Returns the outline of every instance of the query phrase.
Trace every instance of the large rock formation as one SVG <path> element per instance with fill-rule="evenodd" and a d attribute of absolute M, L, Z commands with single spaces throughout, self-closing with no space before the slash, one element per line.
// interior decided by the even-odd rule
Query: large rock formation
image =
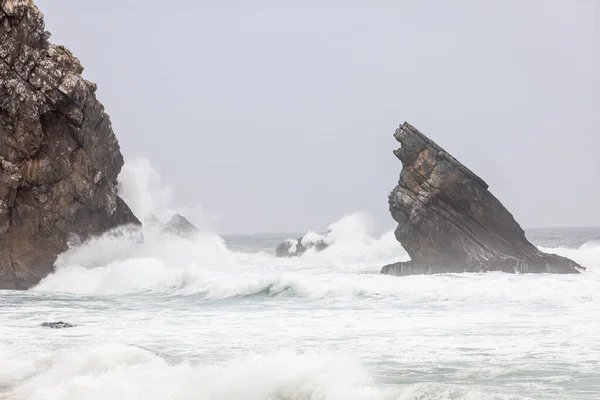
<path fill-rule="evenodd" d="M 50 44 L 44 28 L 43 16 L 31 0 L 0 0 L 0 289 L 27 289 L 51 272 L 56 255 L 67 249 L 67 241 L 71 238 L 85 239 L 121 224 L 139 223 L 128 207 L 117 195 L 116 184 L 123 161 L 109 118 L 95 96 L 96 85 L 82 78 L 83 66 L 65 47 Z"/>
<path fill-rule="evenodd" d="M 389 205 L 392 216 L 399 223 L 394 235 L 410 255 L 411 261 L 384 266 L 381 273 L 399 275 L 460 272 L 502 271 L 512 273 L 577 273 L 584 268 L 571 260 L 560 256 L 541 252 L 526 239 L 524 232 L 508 210 L 488 190 L 488 185 L 480 178 L 431 140 L 408 123 L 404 123 L 395 133 L 395 137 L 401 144 L 401 148 L 394 152 L 403 165 L 398 186 L 389 195 Z"/>

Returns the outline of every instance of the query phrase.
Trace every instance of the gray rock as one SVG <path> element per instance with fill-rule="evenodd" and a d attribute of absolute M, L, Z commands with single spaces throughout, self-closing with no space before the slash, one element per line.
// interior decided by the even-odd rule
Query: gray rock
<path fill-rule="evenodd" d="M 328 244 L 322 239 L 315 241 L 306 241 L 304 237 L 297 239 L 289 239 L 279 244 L 276 248 L 276 257 L 295 257 L 299 256 L 303 254 L 308 250 L 313 248 L 317 251 L 321 251 L 327 248 Z"/>
<path fill-rule="evenodd" d="M 186 218 L 179 214 L 175 214 L 167 223 L 162 226 L 161 230 L 167 233 L 172 234 L 186 238 L 190 238 L 202 232 Z"/>
<path fill-rule="evenodd" d="M 122 224 L 139 224 L 139 222 L 117 193 L 117 177 L 123 164 L 123 159 L 108 116 L 95 96 L 96 85 L 81 76 L 83 69 L 78 59 L 65 48 L 48 42 L 49 35 L 45 30 L 42 14 L 31 0 L 1 0 L 0 5 L 0 289 L 26 289 L 34 285 L 51 272 L 57 255 L 67 249 L 67 242 L 78 236 L 81 241 Z"/>
<path fill-rule="evenodd" d="M 176 214 L 165 223 L 154 215 L 147 217 L 143 222 L 143 226 L 146 227 L 157 230 L 161 234 L 173 235 L 189 239 L 203 232 L 181 214 Z"/>
<path fill-rule="evenodd" d="M 55 329 L 59 329 L 70 328 L 77 326 L 76 325 L 61 321 L 57 321 L 59 322 L 45 322 L 40 325 L 44 327 Z"/>
<path fill-rule="evenodd" d="M 389 196 L 389 205 L 392 216 L 398 225 L 394 235 L 410 255 L 411 261 L 386 265 L 380 271 L 385 274 L 402 275 L 460 272 L 502 271 L 510 273 L 578 273 L 585 268 L 565 257 L 541 252 L 526 239 L 524 232 L 508 210 L 488 190 L 488 184 L 435 143 L 408 123 L 404 123 L 395 133 L 395 137 L 401 144 L 401 148 L 393 152 L 402 162 L 403 167 L 398 185 Z"/>

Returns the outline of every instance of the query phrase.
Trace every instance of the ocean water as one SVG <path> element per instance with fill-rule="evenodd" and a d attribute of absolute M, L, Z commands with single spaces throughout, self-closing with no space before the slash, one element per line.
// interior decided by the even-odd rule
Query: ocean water
<path fill-rule="evenodd" d="M 382 264 L 409 258 L 389 231 L 382 234 L 368 232 L 366 217 L 357 213 L 331 225 L 331 247 L 320 253 L 310 252 L 296 259 L 274 258 L 274 246 L 291 235 L 218 236 L 206 233 L 191 240 L 167 236 L 147 227 L 143 243 L 138 240 L 139 232 L 121 230 L 67 251 L 57 260 L 57 271 L 31 290 L 23 292 L 0 291 L 0 399 L 136 399 L 311 400 L 396 399 L 400 400 L 577 399 L 600 399 L 600 229 L 551 229 L 527 231 L 528 237 L 543 250 L 569 256 L 589 268 L 581 275 L 515 275 L 500 273 L 395 277 L 379 275 Z M 59 320 L 77 324 L 75 328 L 57 330 L 40 327 L 41 322 Z"/>

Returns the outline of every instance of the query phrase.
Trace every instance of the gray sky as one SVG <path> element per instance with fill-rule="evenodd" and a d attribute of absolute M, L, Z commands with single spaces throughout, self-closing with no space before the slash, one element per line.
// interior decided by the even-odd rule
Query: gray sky
<path fill-rule="evenodd" d="M 396 184 L 402 165 L 391 153 L 398 146 L 392 135 L 397 126 L 407 119 L 488 182 L 491 189 L 524 227 L 600 225 L 600 116 L 599 41 L 599 13 L 592 0 L 415 1 L 314 1 L 136 0 L 37 0 L 55 42 L 70 48 L 86 67 L 85 77 L 98 83 L 98 96 L 109 112 L 126 161 L 146 156 L 173 189 L 178 205 L 201 205 L 214 219 L 212 227 L 222 232 L 263 232 L 320 230 L 349 212 L 364 211 L 373 216 L 379 228 L 394 226 L 387 207 L 387 195 Z"/>

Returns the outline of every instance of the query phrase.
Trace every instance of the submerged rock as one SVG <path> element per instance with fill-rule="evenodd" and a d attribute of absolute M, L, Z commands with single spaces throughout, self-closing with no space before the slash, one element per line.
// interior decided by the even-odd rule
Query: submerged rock
<path fill-rule="evenodd" d="M 328 244 L 325 242 L 325 238 L 317 234 L 310 233 L 298 239 L 288 239 L 278 245 L 276 249 L 276 257 L 293 257 L 302 255 L 308 250 L 313 248 L 317 251 L 321 251 L 327 248 Z"/>
<path fill-rule="evenodd" d="M 404 123 L 395 133 L 395 137 L 401 144 L 401 148 L 393 152 L 402 162 L 403 167 L 398 185 L 389 196 L 389 206 L 392 217 L 399 223 L 394 235 L 410 255 L 411 261 L 387 265 L 380 271 L 385 274 L 401 275 L 463 272 L 502 271 L 512 273 L 578 273 L 585 268 L 565 257 L 543 253 L 526 239 L 524 232 L 511 214 L 491 192 L 485 182 L 435 143 L 408 123 Z"/>
<path fill-rule="evenodd" d="M 59 322 L 45 322 L 40 325 L 44 327 L 55 329 L 71 328 L 76 326 L 76 325 L 61 321 L 57 321 Z"/>
<path fill-rule="evenodd" d="M 96 85 L 81 76 L 83 69 L 78 59 L 65 48 L 48 42 L 50 34 L 45 31 L 43 16 L 31 0 L 2 0 L 0 4 L 0 289 L 26 289 L 34 285 L 51 272 L 57 255 L 67 249 L 67 242 L 76 237 L 81 241 L 119 225 L 140 223 L 117 193 L 117 177 L 123 164 L 123 159 L 108 116 L 95 96 Z"/>

